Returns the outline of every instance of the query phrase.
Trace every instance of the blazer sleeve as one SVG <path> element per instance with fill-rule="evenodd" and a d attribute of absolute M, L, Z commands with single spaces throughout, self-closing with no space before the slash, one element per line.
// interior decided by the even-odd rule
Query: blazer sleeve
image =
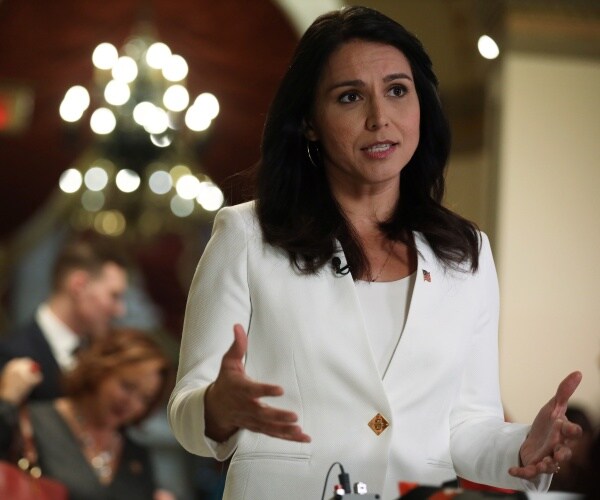
<path fill-rule="evenodd" d="M 248 330 L 251 308 L 247 278 L 247 220 L 234 208 L 229 207 L 221 210 L 215 219 L 212 236 L 199 262 L 188 294 L 180 352 L 177 380 L 168 404 L 168 415 L 170 424 L 176 438 L 185 449 L 192 453 L 224 460 L 232 454 L 236 447 L 237 433 L 224 443 L 217 443 L 205 436 L 204 407 L 204 395 L 209 384 L 217 378 L 222 357 L 233 341 L 233 324 L 240 323 Z"/>
<path fill-rule="evenodd" d="M 541 475 L 534 481 L 526 481 L 510 476 L 507 470 L 519 464 L 519 451 L 529 429 L 527 425 L 504 422 L 499 383 L 498 348 L 499 294 L 497 276 L 487 235 L 482 234 L 479 268 L 474 278 L 477 282 L 480 300 L 471 350 L 468 356 L 460 391 L 451 413 L 451 454 L 456 472 L 461 477 L 494 486 L 529 491 L 548 490 L 552 475 Z"/>

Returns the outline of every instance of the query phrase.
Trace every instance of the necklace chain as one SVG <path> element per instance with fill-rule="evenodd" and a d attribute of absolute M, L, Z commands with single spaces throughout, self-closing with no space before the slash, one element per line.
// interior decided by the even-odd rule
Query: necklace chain
<path fill-rule="evenodd" d="M 107 484 L 111 479 L 113 472 L 113 465 L 120 442 L 119 434 L 112 434 L 108 447 L 103 449 L 98 445 L 97 441 L 89 430 L 86 430 L 86 424 L 83 415 L 79 412 L 75 411 L 75 420 L 77 424 L 79 438 L 84 448 L 84 452 L 99 480 L 103 484 Z"/>
<path fill-rule="evenodd" d="M 371 281 L 371 282 L 375 282 L 378 280 L 387 264 L 391 256 L 393 246 L 394 245 L 390 244 L 388 250 L 386 257 L 386 258 L 378 273 Z"/>

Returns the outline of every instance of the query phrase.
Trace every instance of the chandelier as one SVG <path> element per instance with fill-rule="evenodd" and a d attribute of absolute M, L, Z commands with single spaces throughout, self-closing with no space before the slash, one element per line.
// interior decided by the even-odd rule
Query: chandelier
<path fill-rule="evenodd" d="M 167 45 L 153 38 L 149 25 L 145 24 L 124 45 L 120 51 L 111 43 L 101 42 L 93 52 L 94 78 L 89 90 L 84 85 L 75 85 L 68 89 L 60 105 L 59 114 L 69 129 L 74 130 L 89 124 L 93 139 L 82 155 L 60 176 L 59 187 L 69 198 L 71 206 L 70 222 L 78 229 L 93 229 L 103 234 L 117 236 L 132 230 L 150 235 L 174 224 L 210 217 L 224 202 L 223 193 L 198 166 L 197 153 L 208 138 L 212 122 L 219 114 L 219 102 L 213 94 L 204 92 L 192 99 L 185 85 L 189 67 L 183 57 L 173 53 Z"/>

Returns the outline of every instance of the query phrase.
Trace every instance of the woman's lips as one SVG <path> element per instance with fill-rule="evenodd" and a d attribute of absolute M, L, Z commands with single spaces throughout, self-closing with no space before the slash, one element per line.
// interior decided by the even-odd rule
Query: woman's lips
<path fill-rule="evenodd" d="M 369 158 L 378 159 L 384 159 L 390 156 L 395 150 L 398 144 L 397 142 L 380 142 L 369 145 L 363 148 L 362 149 Z"/>

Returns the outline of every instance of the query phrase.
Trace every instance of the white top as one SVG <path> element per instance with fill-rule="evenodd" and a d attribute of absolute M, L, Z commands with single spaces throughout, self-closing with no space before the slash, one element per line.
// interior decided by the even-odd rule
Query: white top
<path fill-rule="evenodd" d="M 384 377 L 405 325 L 415 281 L 416 272 L 402 279 L 390 282 L 378 282 L 360 281 L 356 282 L 358 296 L 364 317 L 365 325 L 371 347 L 380 375 Z"/>
<path fill-rule="evenodd" d="M 53 313 L 48 305 L 45 303 L 39 306 L 36 315 L 36 321 L 40 327 L 61 370 L 69 370 L 73 368 L 75 361 L 73 354 L 80 342 L 80 337 L 66 325 Z"/>

